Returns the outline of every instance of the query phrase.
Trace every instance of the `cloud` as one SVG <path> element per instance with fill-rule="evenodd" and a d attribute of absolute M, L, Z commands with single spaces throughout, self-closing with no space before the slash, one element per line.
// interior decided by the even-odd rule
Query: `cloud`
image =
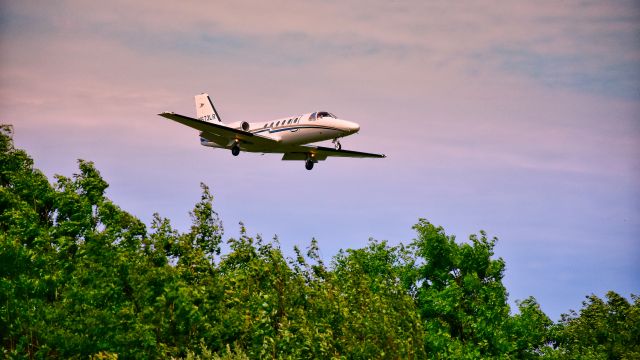
<path fill-rule="evenodd" d="M 640 7 L 633 2 L 602 3 L 589 1 L 560 3 L 448 2 L 332 2 L 312 3 L 293 1 L 279 1 L 269 4 L 251 1 L 241 1 L 220 3 L 192 2 L 178 6 L 174 4 L 120 1 L 97 3 L 69 0 L 43 4 L 32 2 L 4 5 L 2 15 L 5 20 L 6 40 L 16 35 L 29 38 L 29 34 L 41 34 L 55 43 L 87 39 L 98 44 L 106 41 L 154 61 L 166 56 L 185 61 L 198 57 L 218 66 L 230 61 L 248 66 L 262 66 L 291 68 L 344 63 L 345 59 L 367 66 L 372 58 L 390 64 L 400 61 L 413 62 L 412 72 L 447 71 L 453 74 L 463 71 L 488 73 L 494 76 L 521 76 L 544 85 L 627 99 L 637 99 L 640 58 L 637 35 L 640 31 Z M 88 51 L 92 51 L 91 44 L 85 44 Z"/>

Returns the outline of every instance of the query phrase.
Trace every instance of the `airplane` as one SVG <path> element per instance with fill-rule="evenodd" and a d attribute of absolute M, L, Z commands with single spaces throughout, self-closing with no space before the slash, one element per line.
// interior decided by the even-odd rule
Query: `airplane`
<path fill-rule="evenodd" d="M 204 93 L 195 96 L 196 113 L 197 119 L 172 112 L 163 112 L 158 115 L 190 127 L 200 131 L 200 139 L 201 145 L 214 148 L 230 149 L 233 156 L 238 156 L 241 151 L 260 153 L 283 153 L 282 160 L 304 160 L 306 170 L 311 170 L 316 162 L 326 160 L 329 156 L 342 157 L 365 158 L 386 158 L 384 154 L 367 153 L 342 149 L 339 139 L 356 133 L 360 130 L 359 124 L 338 118 L 330 112 L 322 111 L 287 117 L 265 122 L 253 122 L 239 121 L 227 124 L 223 123 L 208 94 Z M 332 140 L 335 148 L 313 145 L 309 144 L 324 140 Z"/>

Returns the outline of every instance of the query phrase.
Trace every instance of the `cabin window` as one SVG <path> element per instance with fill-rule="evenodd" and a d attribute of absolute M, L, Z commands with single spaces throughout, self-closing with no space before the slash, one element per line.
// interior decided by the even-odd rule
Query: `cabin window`
<path fill-rule="evenodd" d="M 263 128 L 265 128 L 269 125 L 267 123 L 266 123 Z"/>
<path fill-rule="evenodd" d="M 272 122 L 269 127 L 271 127 L 272 128 L 274 124 L 273 122 Z"/>
<path fill-rule="evenodd" d="M 291 124 L 293 119 L 289 119 L 287 123 L 287 124 Z"/>
<path fill-rule="evenodd" d="M 280 122 L 279 120 L 276 124 L 276 127 L 279 126 Z"/>

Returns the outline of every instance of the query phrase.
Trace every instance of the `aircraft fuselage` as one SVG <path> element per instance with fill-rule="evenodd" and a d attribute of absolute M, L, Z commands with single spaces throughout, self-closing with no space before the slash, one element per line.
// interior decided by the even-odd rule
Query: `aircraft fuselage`
<path fill-rule="evenodd" d="M 327 140 L 332 140 L 357 133 L 360 127 L 357 123 L 337 118 L 332 114 L 325 112 L 318 112 L 289 117 L 266 122 L 257 122 L 253 123 L 241 122 L 230 124 L 228 126 L 273 139 L 283 146 L 290 145 L 298 145 L 312 143 Z M 221 145 L 201 137 L 201 145 L 222 148 L 227 148 L 227 145 Z M 242 143 L 239 148 L 243 149 Z"/>

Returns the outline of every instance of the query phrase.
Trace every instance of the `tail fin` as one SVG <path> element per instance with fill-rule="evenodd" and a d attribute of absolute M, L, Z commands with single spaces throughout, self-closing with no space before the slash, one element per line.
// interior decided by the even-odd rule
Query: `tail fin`
<path fill-rule="evenodd" d="M 208 94 L 204 93 L 197 95 L 195 95 L 195 99 L 197 119 L 204 121 L 211 122 L 222 122 Z"/>

